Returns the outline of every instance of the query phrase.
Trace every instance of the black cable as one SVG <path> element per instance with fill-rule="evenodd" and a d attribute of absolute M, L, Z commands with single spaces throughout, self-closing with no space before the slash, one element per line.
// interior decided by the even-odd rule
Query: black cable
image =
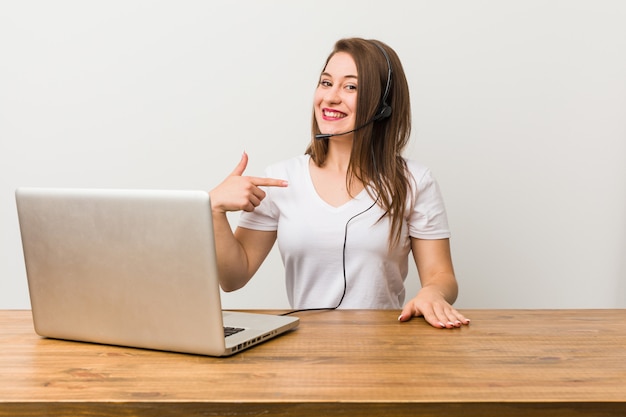
<path fill-rule="evenodd" d="M 333 310 L 337 309 L 342 303 L 347 291 L 346 261 L 346 254 L 347 238 L 348 226 L 351 221 L 355 218 L 365 213 L 375 206 L 378 200 L 377 198 L 368 208 L 354 215 L 346 222 L 344 230 L 343 252 L 342 257 L 343 278 L 344 282 L 344 286 L 343 293 L 337 305 L 333 307 L 309 308 L 290 311 L 280 315 L 288 315 L 293 314 L 299 312 L 310 311 Z"/>

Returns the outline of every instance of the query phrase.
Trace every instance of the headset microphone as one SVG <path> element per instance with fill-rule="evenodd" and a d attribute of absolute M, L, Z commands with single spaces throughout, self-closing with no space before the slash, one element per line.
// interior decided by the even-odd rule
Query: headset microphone
<path fill-rule="evenodd" d="M 331 134 L 317 134 L 315 135 L 315 139 L 321 140 L 322 139 L 327 139 L 331 137 L 345 135 L 354 132 L 363 128 L 377 120 L 375 117 L 368 122 L 352 130 L 346 132 Z"/>
<path fill-rule="evenodd" d="M 359 130 L 378 120 L 384 119 L 390 116 L 392 112 L 392 107 L 387 104 L 387 99 L 390 92 L 392 73 L 391 63 L 388 55 L 384 48 L 376 41 L 370 41 L 381 50 L 386 60 L 388 67 L 388 72 L 386 85 L 377 114 L 370 120 L 364 124 L 352 130 L 346 132 L 331 134 L 316 134 L 315 139 L 321 140 L 336 136 L 340 136 L 354 132 Z"/>

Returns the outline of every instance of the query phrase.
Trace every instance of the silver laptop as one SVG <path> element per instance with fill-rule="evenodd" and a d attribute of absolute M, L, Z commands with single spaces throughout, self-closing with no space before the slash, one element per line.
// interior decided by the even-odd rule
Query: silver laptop
<path fill-rule="evenodd" d="M 211 210 L 208 193 L 201 191 L 20 188 L 15 191 L 35 332 L 44 337 L 215 356 L 231 355 L 296 327 L 299 321 L 297 317 L 257 313 L 222 311 L 218 281 Z"/>

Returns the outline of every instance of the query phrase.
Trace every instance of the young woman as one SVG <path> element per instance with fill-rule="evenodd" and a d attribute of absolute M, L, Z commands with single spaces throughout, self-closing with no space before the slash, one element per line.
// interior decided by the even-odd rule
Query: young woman
<path fill-rule="evenodd" d="M 470 321 L 452 307 L 458 289 L 451 259 L 446 211 L 437 185 L 428 168 L 401 156 L 410 136 L 411 118 L 408 86 L 402 66 L 394 50 L 380 41 L 351 38 L 339 40 L 325 63 L 314 97 L 311 141 L 303 155 L 269 166 L 266 177 L 243 176 L 249 158 L 245 153 L 233 172 L 210 193 L 212 204 L 221 286 L 226 292 L 240 289 L 251 279 L 277 240 L 285 267 L 288 298 L 293 307 L 298 310 L 348 308 L 402 310 L 398 320 L 405 321 L 415 316 L 422 316 L 435 328 L 456 328 Z M 407 276 L 409 253 L 413 253 L 421 283 L 421 290 L 405 304 L 404 280 Z M 226 216 L 226 212 L 244 210 L 234 234 Z"/>

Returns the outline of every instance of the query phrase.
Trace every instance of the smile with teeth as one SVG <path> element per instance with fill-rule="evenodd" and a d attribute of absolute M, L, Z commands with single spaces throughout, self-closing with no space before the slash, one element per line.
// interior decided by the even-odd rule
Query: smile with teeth
<path fill-rule="evenodd" d="M 335 110 L 327 109 L 323 109 L 323 115 L 325 118 L 332 119 L 340 119 L 346 117 L 346 114 Z"/>

